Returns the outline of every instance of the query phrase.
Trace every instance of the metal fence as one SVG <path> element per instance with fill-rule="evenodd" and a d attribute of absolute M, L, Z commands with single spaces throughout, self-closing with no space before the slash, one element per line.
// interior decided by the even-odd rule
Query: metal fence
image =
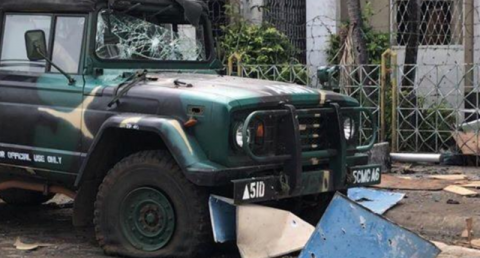
<path fill-rule="evenodd" d="M 206 0 L 206 2 L 209 8 L 209 17 L 212 23 L 213 34 L 215 38 L 218 38 L 222 36 L 222 26 L 226 26 L 228 23 L 228 18 L 226 14 L 227 8 L 227 0 Z"/>
<path fill-rule="evenodd" d="M 287 36 L 298 51 L 294 56 L 302 63 L 306 63 L 306 26 L 307 22 L 306 13 L 306 0 L 265 0 L 264 3 L 263 19 L 264 21 L 273 25 Z"/>
<path fill-rule="evenodd" d="M 340 16 L 331 15 L 322 9 L 316 18 L 308 8 L 308 1 L 296 0 L 223 0 L 208 0 L 210 4 L 220 4 L 224 12 L 227 5 L 235 2 L 260 4 L 251 10 L 261 10 L 264 23 L 271 24 L 286 35 L 297 49 L 291 56 L 301 61 L 290 64 L 242 64 L 232 65 L 231 69 L 239 76 L 295 83 L 319 88 L 323 87 L 316 76 L 319 65 L 335 65 L 339 67 L 331 76 L 333 81 L 339 85 L 339 91 L 357 99 L 362 107 L 370 108 L 376 115 L 376 123 L 381 131 L 378 140 L 391 141 L 394 151 L 435 153 L 446 152 L 479 156 L 480 152 L 480 92 L 479 86 L 480 74 L 480 0 L 409 0 L 367 1 L 371 5 L 363 5 L 366 24 L 364 29 L 371 65 L 355 65 L 354 43 L 348 26 L 345 0 L 325 0 L 325 7 L 338 4 Z M 371 123 L 365 116 L 362 121 L 361 141 L 367 141 L 371 132 Z M 397 58 L 380 63 L 382 54 L 386 49 L 391 49 Z M 229 20 L 221 15 L 222 11 L 211 12 L 219 24 L 228 25 Z M 316 61 L 326 57 L 330 63 L 320 64 Z M 410 62 L 414 65 L 403 65 Z M 216 35 L 222 35 L 220 30 Z"/>
<path fill-rule="evenodd" d="M 381 126 L 383 124 L 381 111 L 385 109 L 382 107 L 381 92 L 382 94 L 381 86 L 382 88 L 381 65 L 351 65 L 349 66 L 339 66 L 336 74 L 331 75 L 338 81 L 339 92 L 354 98 L 359 102 L 360 106 L 371 110 L 376 120 L 374 124 L 365 113 L 361 116 L 360 127 L 360 140 L 359 144 L 364 144 L 370 141 L 372 134 L 372 128 L 375 124 L 377 130 L 381 131 L 386 129 Z M 382 132 L 378 134 L 378 141 L 382 141 L 381 137 L 386 133 Z"/>
<path fill-rule="evenodd" d="M 439 153 L 446 152 L 468 154 L 478 154 L 479 149 L 478 140 L 479 102 L 478 98 L 480 91 L 478 83 L 479 65 L 423 65 L 406 68 L 402 66 L 397 67 L 399 82 L 393 93 L 398 101 L 395 108 L 396 120 L 393 136 L 394 149 L 403 152 Z M 407 78 L 405 71 L 416 70 L 415 81 L 407 86 L 403 85 L 401 78 Z"/>
<path fill-rule="evenodd" d="M 240 65 L 241 75 L 243 77 L 256 78 L 254 79 L 272 80 L 281 82 L 285 82 L 294 83 L 302 85 L 309 85 L 311 79 L 309 75 L 309 69 L 306 65 L 298 64 L 290 65 Z"/>
<path fill-rule="evenodd" d="M 371 110 L 376 120 L 375 123 L 377 129 L 382 130 L 381 125 L 385 123 L 382 122 L 381 107 L 381 84 L 381 65 L 352 65 L 350 66 L 339 66 L 331 76 L 331 80 L 340 87 L 337 90 L 341 93 L 354 98 L 359 101 L 361 107 L 367 108 Z M 239 63 L 238 76 L 258 79 L 269 80 L 305 85 L 309 85 L 311 81 L 310 72 L 314 68 L 303 65 L 243 65 Z M 359 143 L 362 144 L 369 142 L 371 138 L 373 122 L 370 118 L 364 114 L 361 118 L 360 136 Z M 378 137 L 379 142 L 383 134 L 381 132 Z M 318 84 L 317 89 L 322 87 Z"/>
<path fill-rule="evenodd" d="M 376 117 L 375 124 L 381 132 L 377 141 L 386 140 L 392 142 L 394 151 L 405 152 L 437 153 L 448 152 L 456 154 L 478 154 L 480 150 L 480 86 L 478 82 L 480 78 L 480 65 L 418 65 L 414 66 L 394 65 L 390 67 L 378 65 L 371 65 L 359 66 L 340 66 L 331 76 L 335 83 L 339 85 L 339 92 L 357 99 L 362 107 L 370 108 Z M 252 78 L 294 83 L 308 85 L 311 79 L 308 75 L 312 68 L 304 65 L 240 65 L 241 72 L 240 76 Z M 361 143 L 367 142 L 371 138 L 372 122 L 364 115 L 361 122 Z M 416 73 L 414 81 L 410 81 L 409 73 Z"/>

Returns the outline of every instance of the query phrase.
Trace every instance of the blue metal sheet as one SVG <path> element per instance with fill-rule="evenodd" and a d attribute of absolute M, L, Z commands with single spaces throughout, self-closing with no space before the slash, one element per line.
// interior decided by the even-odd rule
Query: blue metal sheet
<path fill-rule="evenodd" d="M 417 235 L 392 223 L 380 216 L 359 205 L 338 193 L 334 198 L 299 258 L 433 258 L 438 256 L 440 250 L 431 243 Z"/>
<path fill-rule="evenodd" d="M 236 240 L 236 206 L 233 205 L 233 200 L 225 198 L 211 195 L 209 199 L 209 205 L 211 220 L 212 227 L 215 243 L 223 243 Z"/>
<path fill-rule="evenodd" d="M 381 215 L 383 214 L 402 200 L 406 195 L 402 193 L 396 193 L 376 190 L 364 188 L 353 188 L 348 190 L 348 196 L 351 200 L 355 201 L 359 204 L 368 209 L 376 213 Z"/>

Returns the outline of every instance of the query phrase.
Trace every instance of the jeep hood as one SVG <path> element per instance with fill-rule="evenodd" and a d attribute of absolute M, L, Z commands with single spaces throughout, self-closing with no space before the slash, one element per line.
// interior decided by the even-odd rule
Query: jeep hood
<path fill-rule="evenodd" d="M 353 98 L 329 91 L 325 91 L 292 84 L 271 81 L 234 77 L 213 75 L 195 74 L 167 73 L 162 73 L 158 74 L 149 74 L 150 81 L 145 85 L 135 88 L 151 96 L 173 95 L 191 103 L 196 100 L 203 101 L 208 101 L 220 103 L 227 105 L 231 108 L 246 108 L 275 106 L 282 102 L 289 103 L 299 106 L 322 106 L 327 103 L 334 102 L 342 106 L 358 106 L 358 102 Z"/>

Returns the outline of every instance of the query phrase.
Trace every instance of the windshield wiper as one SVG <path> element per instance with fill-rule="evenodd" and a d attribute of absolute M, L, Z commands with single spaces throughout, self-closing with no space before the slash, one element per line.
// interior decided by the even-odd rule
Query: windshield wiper
<path fill-rule="evenodd" d="M 181 81 L 178 79 L 177 78 L 174 82 L 174 84 L 176 87 L 177 88 L 181 87 L 179 86 L 184 86 L 188 88 L 192 88 L 193 86 L 193 84 L 188 83 Z"/>
<path fill-rule="evenodd" d="M 116 104 L 117 105 L 119 104 L 119 100 L 132 88 L 137 85 L 140 81 L 146 81 L 148 72 L 147 70 L 143 70 L 145 71 L 135 73 L 129 77 L 128 77 L 126 81 L 116 87 L 113 99 L 109 102 L 108 107 L 112 108 L 111 107 Z"/>

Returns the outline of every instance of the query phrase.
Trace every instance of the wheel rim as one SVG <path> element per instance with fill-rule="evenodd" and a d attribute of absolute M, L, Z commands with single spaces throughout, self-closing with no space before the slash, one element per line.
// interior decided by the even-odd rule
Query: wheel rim
<path fill-rule="evenodd" d="M 175 216 L 173 206 L 164 194 L 153 188 L 146 187 L 136 189 L 130 192 L 122 202 L 121 211 L 121 223 L 124 234 L 130 243 L 137 248 L 144 251 L 156 251 L 166 246 L 171 239 L 174 232 L 175 224 Z"/>

